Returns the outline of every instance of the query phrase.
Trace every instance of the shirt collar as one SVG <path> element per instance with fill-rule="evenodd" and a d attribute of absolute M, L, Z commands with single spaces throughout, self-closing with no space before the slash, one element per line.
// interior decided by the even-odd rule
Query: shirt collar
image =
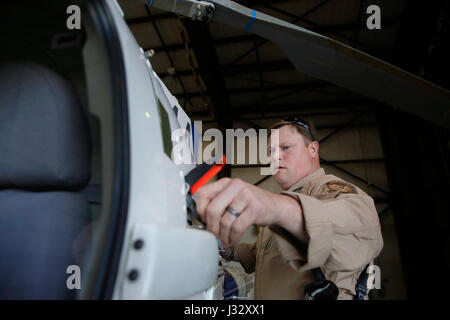
<path fill-rule="evenodd" d="M 290 189 L 286 190 L 291 192 L 300 189 L 304 187 L 306 183 L 312 180 L 317 177 L 325 175 L 325 172 L 323 168 L 320 168 L 318 169 L 307 176 L 303 178 L 289 188 Z"/>

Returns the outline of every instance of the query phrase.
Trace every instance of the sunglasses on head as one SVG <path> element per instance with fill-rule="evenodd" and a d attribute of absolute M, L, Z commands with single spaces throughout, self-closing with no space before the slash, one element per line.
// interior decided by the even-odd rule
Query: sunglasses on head
<path fill-rule="evenodd" d="M 312 140 L 313 141 L 317 141 L 312 133 L 312 132 L 309 125 L 300 117 L 298 116 L 288 116 L 281 119 L 284 121 L 293 123 L 298 125 L 306 129 L 308 132 Z"/>

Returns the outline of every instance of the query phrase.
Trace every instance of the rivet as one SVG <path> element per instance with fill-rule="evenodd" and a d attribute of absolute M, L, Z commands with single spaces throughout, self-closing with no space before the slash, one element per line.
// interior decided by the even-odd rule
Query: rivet
<path fill-rule="evenodd" d="M 142 248 L 144 244 L 144 241 L 141 239 L 139 239 L 135 241 L 133 246 L 134 246 L 135 249 L 138 250 Z"/>
<path fill-rule="evenodd" d="M 128 275 L 128 279 L 131 281 L 133 281 L 137 280 L 137 279 L 139 275 L 139 274 L 138 270 L 134 269 L 130 271 Z"/>

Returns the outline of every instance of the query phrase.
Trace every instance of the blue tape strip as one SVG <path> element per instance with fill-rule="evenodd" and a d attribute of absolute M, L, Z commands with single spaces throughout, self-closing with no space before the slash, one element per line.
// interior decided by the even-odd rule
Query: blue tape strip
<path fill-rule="evenodd" d="M 256 11 L 254 10 L 252 10 L 252 15 L 251 19 L 248 23 L 245 28 L 245 31 L 249 31 L 253 24 L 255 20 L 256 16 Z"/>
<path fill-rule="evenodd" d="M 153 5 L 153 1 L 155 0 L 149 0 L 148 2 L 148 6 L 152 7 L 151 6 Z"/>

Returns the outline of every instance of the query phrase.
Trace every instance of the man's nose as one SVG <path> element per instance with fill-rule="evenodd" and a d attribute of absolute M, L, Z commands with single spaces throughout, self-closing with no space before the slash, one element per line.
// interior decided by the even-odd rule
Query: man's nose
<path fill-rule="evenodd" d="M 279 151 L 275 151 L 271 153 L 270 156 L 271 160 L 277 160 L 277 159 L 279 160 L 281 156 L 281 152 Z"/>
<path fill-rule="evenodd" d="M 280 151 L 278 153 L 278 160 L 282 160 L 283 158 L 283 153 L 284 152 Z"/>

